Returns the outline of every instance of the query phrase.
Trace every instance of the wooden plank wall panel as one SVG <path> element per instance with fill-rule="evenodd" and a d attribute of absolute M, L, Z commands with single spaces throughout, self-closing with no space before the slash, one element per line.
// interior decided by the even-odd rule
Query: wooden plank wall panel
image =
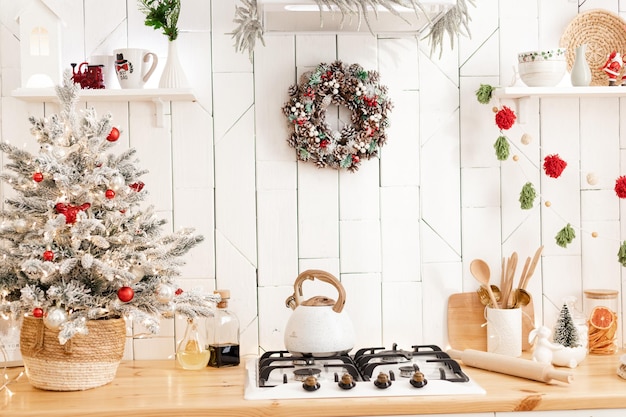
<path fill-rule="evenodd" d="M 195 228 L 197 234 L 204 236 L 205 240 L 186 255 L 186 264 L 181 270 L 181 278 L 188 280 L 193 279 L 205 281 L 203 287 L 209 292 L 214 289 L 215 265 L 215 249 L 214 232 L 215 228 L 214 169 L 212 118 L 198 103 L 182 103 L 172 103 L 172 150 L 173 172 L 173 229 L 177 231 L 189 227 Z"/>
<path fill-rule="evenodd" d="M 130 146 L 137 150 L 137 157 L 142 161 L 141 167 L 150 171 L 142 178 L 150 191 L 147 202 L 155 206 L 156 210 L 160 212 L 171 212 L 173 206 L 172 197 L 172 184 L 171 135 L 170 128 L 171 122 L 170 117 L 164 117 L 165 128 L 159 128 L 154 126 L 154 105 L 149 102 L 135 102 L 129 104 L 129 125 L 128 129 L 130 140 Z"/>
<path fill-rule="evenodd" d="M 229 287 L 233 292 L 232 304 L 242 321 L 242 349 L 246 353 L 283 348 L 282 331 L 291 311 L 283 306 L 299 270 L 322 268 L 340 277 L 348 292 L 347 310 L 356 322 L 358 344 L 426 342 L 445 344 L 445 302 L 451 292 L 472 291 L 478 286 L 469 272 L 469 262 L 478 256 L 488 261 L 497 276 L 501 258 L 515 249 L 522 258 L 544 243 L 544 255 L 529 288 L 536 299 L 536 321 L 552 325 L 564 296 L 581 296 L 584 288 L 600 286 L 619 288 L 626 303 L 621 276 L 624 269 L 614 260 L 618 245 L 626 235 L 624 205 L 613 193 L 614 180 L 623 173 L 626 143 L 623 123 L 624 99 L 532 99 L 527 114 L 506 134 L 519 161 L 497 161 L 492 146 L 499 134 L 490 107 L 505 104 L 517 110 L 512 100 L 479 105 L 474 94 L 480 84 L 510 85 L 518 51 L 554 47 L 565 25 L 577 14 L 578 5 L 567 0 L 531 4 L 486 0 L 471 6 L 470 38 L 455 39 L 455 49 L 431 55 L 428 43 L 409 37 L 322 34 L 268 35 L 266 46 L 258 45 L 255 60 L 233 50 L 232 21 L 236 0 L 184 0 L 178 51 L 199 102 L 166 104 L 165 128 L 155 128 L 152 103 L 94 103 L 100 114 L 110 110 L 124 134 L 115 152 L 130 146 L 138 148 L 141 164 L 152 172 L 144 179 L 160 214 L 171 222 L 168 228 L 195 227 L 208 239 L 191 253 L 184 270 L 184 286 Z M 387 144 L 382 150 L 380 160 L 367 161 L 358 173 L 339 172 L 296 161 L 294 150 L 286 145 L 288 130 L 281 108 L 287 97 L 287 90 L 307 69 L 338 59 L 380 71 L 395 106 Z M 147 87 L 156 87 L 167 53 L 167 42 L 161 33 L 145 25 L 134 1 L 113 0 L 120 6 L 104 10 L 102 1 L 86 0 L 78 7 L 68 0 L 57 0 L 53 5 L 68 24 L 64 30 L 63 63 L 68 63 L 121 46 L 140 47 L 156 51 L 162 62 Z M 37 149 L 28 134 L 27 114 L 50 114 L 59 109 L 55 104 L 29 104 L 10 98 L 10 91 L 19 85 L 17 24 L 8 12 L 16 7 L 12 1 L 0 0 L 0 34 L 2 81 L 2 140 L 24 141 L 27 149 Z M 167 357 L 173 354 L 176 326 L 169 321 L 157 339 L 135 340 L 130 358 Z M 569 164 L 561 179 L 546 178 L 542 170 L 543 156 L 558 152 Z M 534 209 L 522 212 L 518 200 L 520 188 L 527 179 L 536 183 L 539 196 Z M 577 238 L 566 250 L 555 245 L 553 236 L 569 221 L 577 227 Z M 618 12 L 618 1 L 587 1 L 579 10 L 601 7 Z M 337 296 L 327 284 L 313 282 L 306 294 Z M 585 182 L 586 172 L 593 169 L 601 180 L 595 187 Z M 327 116 L 333 122 L 346 119 L 342 109 Z M 399 322 L 409 321 L 409 333 L 400 335 Z M 525 132 L 534 138 L 528 146 L 519 141 Z"/>
<path fill-rule="evenodd" d="M 242 112 L 223 124 L 222 137 L 215 131 L 215 174 L 216 196 L 216 227 L 241 253 L 250 262 L 256 265 L 256 217 L 254 143 L 254 110 L 251 104 L 253 100 L 251 89 L 245 97 L 239 97 L 240 101 L 247 102 L 249 105 L 237 105 Z M 215 74 L 216 83 L 234 86 L 242 80 L 242 74 L 228 74 Z M 229 88 L 222 88 L 220 96 L 216 91 L 215 98 L 216 108 L 221 106 L 226 108 L 231 96 Z M 252 75 L 247 75 L 248 83 Z M 218 123 L 216 114 L 215 123 Z"/>

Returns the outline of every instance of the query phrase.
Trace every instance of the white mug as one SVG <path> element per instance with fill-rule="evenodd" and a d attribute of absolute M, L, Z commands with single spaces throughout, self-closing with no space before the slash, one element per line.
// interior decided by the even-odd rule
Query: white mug
<path fill-rule="evenodd" d="M 123 48 L 114 50 L 115 62 L 114 63 L 118 81 L 122 89 L 133 89 L 142 88 L 148 80 L 156 68 L 158 63 L 158 58 L 156 54 L 139 48 Z M 152 57 L 152 65 L 148 66 L 149 61 Z"/>
<path fill-rule="evenodd" d="M 114 67 L 114 63 L 115 59 L 113 55 L 92 55 L 88 61 L 89 65 L 102 65 L 103 67 L 102 71 L 103 75 L 104 84 L 107 89 L 115 88 L 119 88 L 119 83 L 118 83 Z"/>
<path fill-rule="evenodd" d="M 486 307 L 487 331 L 487 348 L 488 352 L 501 354 L 516 357 L 521 356 L 522 350 L 522 317 L 521 308 L 516 308 L 506 309 Z"/>

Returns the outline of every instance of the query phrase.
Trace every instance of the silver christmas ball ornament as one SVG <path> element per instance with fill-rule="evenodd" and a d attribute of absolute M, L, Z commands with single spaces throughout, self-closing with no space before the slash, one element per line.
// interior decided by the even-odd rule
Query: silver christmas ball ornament
<path fill-rule="evenodd" d="M 54 307 L 48 310 L 47 314 L 45 314 L 43 320 L 44 324 L 48 329 L 53 330 L 59 330 L 60 327 L 68 318 L 67 312 L 63 309 L 58 307 Z"/>
<path fill-rule="evenodd" d="M 110 187 L 115 190 L 118 190 L 125 186 L 125 180 L 123 176 L 115 174 L 111 179 Z"/>
<path fill-rule="evenodd" d="M 27 229 L 27 223 L 25 219 L 17 219 L 14 223 L 14 228 L 16 232 L 21 233 L 25 232 Z"/>
<path fill-rule="evenodd" d="M 167 285 L 160 285 L 157 289 L 156 297 L 159 302 L 164 303 L 166 303 L 171 302 L 174 296 L 174 290 L 171 286 Z"/>
<path fill-rule="evenodd" d="M 175 306 L 173 302 L 169 302 L 165 304 L 163 308 L 162 315 L 165 318 L 173 318 L 175 314 Z"/>
<path fill-rule="evenodd" d="M 135 265 L 130 268 L 130 272 L 135 276 L 135 280 L 132 282 L 135 283 L 141 281 L 145 275 L 145 273 L 144 268 L 138 265 Z"/>

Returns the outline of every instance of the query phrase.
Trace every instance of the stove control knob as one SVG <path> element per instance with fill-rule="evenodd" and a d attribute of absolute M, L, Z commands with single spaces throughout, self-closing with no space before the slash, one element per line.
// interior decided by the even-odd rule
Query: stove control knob
<path fill-rule="evenodd" d="M 305 390 L 310 391 L 315 391 L 319 389 L 320 385 L 315 376 L 307 376 L 304 380 L 302 385 Z"/>
<path fill-rule="evenodd" d="M 339 387 L 345 390 L 348 390 L 356 386 L 356 384 L 353 380 L 352 376 L 348 373 L 344 373 L 341 379 L 338 383 Z"/>
<path fill-rule="evenodd" d="M 428 382 L 423 373 L 419 371 L 416 371 L 410 381 L 411 385 L 417 388 L 421 388 L 425 386 Z"/>
<path fill-rule="evenodd" d="M 374 382 L 374 385 L 378 388 L 383 389 L 387 388 L 392 384 L 387 374 L 380 372 L 378 376 Z"/>

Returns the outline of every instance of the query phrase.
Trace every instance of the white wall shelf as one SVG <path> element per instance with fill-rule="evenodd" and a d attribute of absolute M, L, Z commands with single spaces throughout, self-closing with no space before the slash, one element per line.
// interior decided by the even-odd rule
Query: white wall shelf
<path fill-rule="evenodd" d="M 79 101 L 87 102 L 120 101 L 149 101 L 154 103 L 155 107 L 156 123 L 157 127 L 163 127 L 164 108 L 163 103 L 166 101 L 188 101 L 195 102 L 196 98 L 192 90 L 188 89 L 81 89 L 79 95 Z M 12 96 L 25 101 L 34 102 L 59 102 L 54 88 L 20 88 L 12 91 Z"/>
<path fill-rule="evenodd" d="M 512 99 L 515 103 L 519 123 L 524 123 L 524 114 L 526 111 L 528 100 L 535 97 L 540 98 L 573 98 L 596 97 L 617 98 L 622 97 L 626 97 L 626 86 L 599 86 L 577 87 L 568 86 L 560 87 L 536 87 L 515 86 L 511 87 L 497 88 L 493 91 L 492 97 L 498 99 Z"/>

